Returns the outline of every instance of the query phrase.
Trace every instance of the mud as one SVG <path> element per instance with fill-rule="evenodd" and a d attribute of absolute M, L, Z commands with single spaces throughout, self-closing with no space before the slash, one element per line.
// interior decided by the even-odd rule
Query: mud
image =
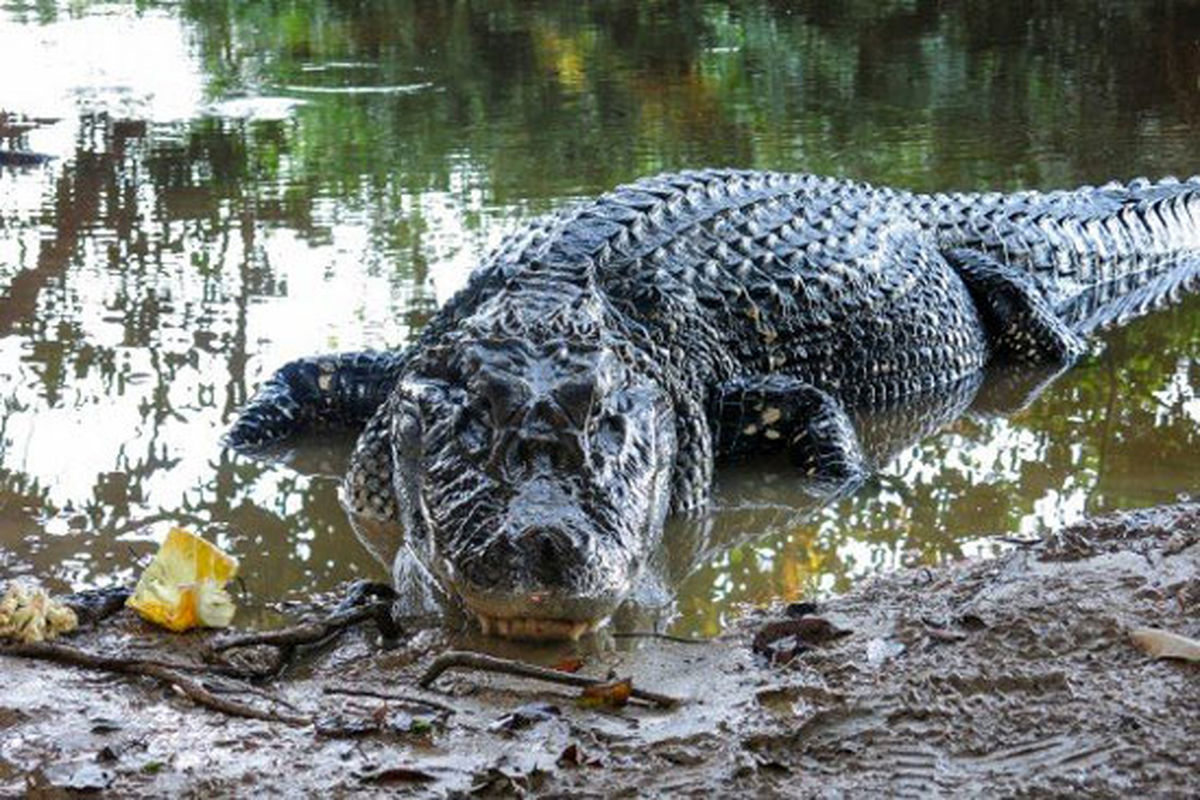
<path fill-rule="evenodd" d="M 777 636 L 802 608 L 750 609 L 731 633 L 702 645 L 650 638 L 585 642 L 581 647 L 494 651 L 551 665 L 567 656 L 582 659 L 585 674 L 631 676 L 638 686 L 689 698 L 679 710 L 582 708 L 576 691 L 493 674 L 447 673 L 427 692 L 415 688 L 416 676 L 451 638 L 440 627 L 417 631 L 399 647 L 381 650 L 368 627 L 360 629 L 266 689 L 316 717 L 315 727 L 233 719 L 195 706 L 159 684 L 0 656 L 0 796 L 60 796 L 83 790 L 121 796 L 275 793 L 337 795 L 343 794 L 649 796 L 991 795 L 1194 796 L 1200 785 L 1200 665 L 1152 659 L 1131 644 L 1129 630 L 1147 625 L 1194 637 L 1200 634 L 1200 505 L 1181 505 L 1110 516 L 1077 525 L 989 560 L 901 571 L 872 580 L 815 610 L 829 625 L 792 626 L 850 633 L 822 636 L 813 644 Z M 169 638 L 122 614 L 73 638 L 72 644 L 111 653 L 133 649 L 179 658 L 200 652 L 205 634 Z M 326 694 L 327 688 L 348 687 L 409 694 L 447 704 L 455 713 L 392 701 Z"/>

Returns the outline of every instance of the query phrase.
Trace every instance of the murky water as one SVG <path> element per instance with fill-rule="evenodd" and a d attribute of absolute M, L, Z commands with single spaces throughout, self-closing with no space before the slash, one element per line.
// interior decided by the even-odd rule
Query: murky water
<path fill-rule="evenodd" d="M 722 164 L 826 173 L 919 189 L 1051 187 L 1200 170 L 1200 12 L 1187 4 L 1106 2 L 610 3 L 455 2 L 90 4 L 0 1 L 0 112 L 0 258 L 0 578 L 32 573 L 58 589 L 129 580 L 166 525 L 175 521 L 211 535 L 242 558 L 250 619 L 264 603 L 386 573 L 352 534 L 335 497 L 343 446 L 305 446 L 289 467 L 223 452 L 217 438 L 259 381 L 289 358 L 315 352 L 402 345 L 460 284 L 482 251 L 533 214 L 658 170 Z M 994 549 L 985 532 L 1035 533 L 1102 510 L 1167 501 L 1200 485 L 1200 300 L 1193 298 L 1103 337 L 1103 348 L 1016 413 L 971 412 L 909 441 L 877 422 L 885 462 L 877 479 L 844 501 L 817 508 L 778 470 L 737 466 L 721 472 L 717 507 L 704 521 L 672 524 L 658 599 L 677 597 L 677 631 L 713 634 L 738 604 L 833 589 L 897 563 L 929 563 Z"/>

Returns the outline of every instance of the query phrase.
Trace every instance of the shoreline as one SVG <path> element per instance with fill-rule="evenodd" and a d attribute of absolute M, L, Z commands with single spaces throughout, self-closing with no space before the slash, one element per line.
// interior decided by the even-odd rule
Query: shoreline
<path fill-rule="evenodd" d="M 581 676 L 630 675 L 637 687 L 689 698 L 681 708 L 667 711 L 634 704 L 612 709 L 580 707 L 575 690 L 504 675 L 451 672 L 419 696 L 454 711 L 431 713 L 393 700 L 332 694 L 339 688 L 386 694 L 414 691 L 419 673 L 446 648 L 440 629 L 419 630 L 394 650 L 377 648 L 372 627 L 359 628 L 264 690 L 313 715 L 315 726 L 232 718 L 196 706 L 161 684 L 0 655 L 0 797 L 102 791 L 126 797 L 174 792 L 391 793 L 401 787 L 418 794 L 500 796 L 526 793 L 590 796 L 754 793 L 763 796 L 969 793 L 1126 795 L 1139 792 L 1167 795 L 1194 792 L 1200 759 L 1200 664 L 1153 659 L 1131 643 L 1130 629 L 1153 626 L 1196 639 L 1200 632 L 1200 503 L 1113 513 L 1080 523 L 998 557 L 889 572 L 807 611 L 846 635 L 806 642 L 805 627 L 781 605 L 750 611 L 728 633 L 703 645 L 648 638 L 584 655 Z M 198 660 L 210 633 L 176 637 L 151 631 L 127 613 L 62 641 L 99 653 L 128 649 Z"/>

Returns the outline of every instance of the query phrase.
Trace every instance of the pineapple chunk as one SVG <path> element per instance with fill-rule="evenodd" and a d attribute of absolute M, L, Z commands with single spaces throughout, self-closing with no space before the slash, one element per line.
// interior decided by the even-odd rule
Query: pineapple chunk
<path fill-rule="evenodd" d="M 127 603 L 145 619 L 175 632 L 182 632 L 195 627 L 225 627 L 229 625 L 236 610 L 233 600 L 224 588 L 227 581 L 236 575 L 238 564 L 237 560 L 201 538 L 181 528 L 172 528 L 151 564 L 144 571 Z"/>

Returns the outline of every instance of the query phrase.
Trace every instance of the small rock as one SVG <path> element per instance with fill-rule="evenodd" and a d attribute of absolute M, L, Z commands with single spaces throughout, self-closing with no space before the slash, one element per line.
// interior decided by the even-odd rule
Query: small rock
<path fill-rule="evenodd" d="M 1173 555 L 1183 551 L 1194 543 L 1194 537 L 1190 534 L 1183 531 L 1175 531 L 1164 545 L 1163 552 L 1167 555 Z"/>

